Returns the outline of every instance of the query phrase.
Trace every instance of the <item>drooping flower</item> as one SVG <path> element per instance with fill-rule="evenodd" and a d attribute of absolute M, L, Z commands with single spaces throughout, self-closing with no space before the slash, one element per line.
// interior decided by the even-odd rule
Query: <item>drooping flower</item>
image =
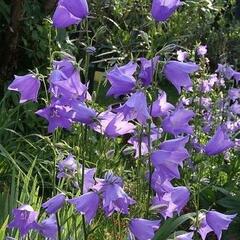
<path fill-rule="evenodd" d="M 151 12 L 154 19 L 158 22 L 163 22 L 167 20 L 177 9 L 178 7 L 182 5 L 182 2 L 179 0 L 167 0 L 169 1 L 163 0 L 153 0 L 152 4 L 152 8 Z"/>
<path fill-rule="evenodd" d="M 205 54 L 206 56 L 207 50 L 207 45 L 201 45 L 197 48 L 197 52 L 198 56 L 203 57 Z"/>
<path fill-rule="evenodd" d="M 68 200 L 68 202 L 75 205 L 77 212 L 79 212 L 81 214 L 85 215 L 86 221 L 89 225 L 96 215 L 99 203 L 99 197 L 97 193 L 95 192 L 88 192 L 79 197 L 76 197 L 72 199 Z"/>
<path fill-rule="evenodd" d="M 193 240 L 194 232 L 191 232 L 187 233 L 176 236 L 176 240 Z"/>
<path fill-rule="evenodd" d="M 143 86 L 149 86 L 152 82 L 156 68 L 158 60 L 159 60 L 159 56 L 157 56 L 152 59 L 149 60 L 145 58 L 142 58 L 140 59 L 141 63 L 141 70 L 139 74 L 139 78 L 142 82 Z"/>
<path fill-rule="evenodd" d="M 60 209 L 61 209 L 65 202 L 66 197 L 65 194 L 61 193 L 59 194 L 58 194 L 52 198 L 50 199 L 46 202 L 42 204 L 42 206 L 48 214 L 54 214 Z"/>
<path fill-rule="evenodd" d="M 240 98 L 240 89 L 236 88 L 232 88 L 230 89 L 229 89 L 228 93 L 228 97 L 232 100 L 234 101 Z"/>
<path fill-rule="evenodd" d="M 199 225 L 198 232 L 200 235 L 202 239 L 203 240 L 205 240 L 208 234 L 209 233 L 213 231 L 211 227 L 208 224 L 206 220 L 206 214 L 200 213 L 199 216 L 199 223 L 200 221 Z M 193 226 L 189 229 L 194 230 L 195 230 L 197 229 Z"/>
<path fill-rule="evenodd" d="M 209 225 L 217 236 L 218 240 L 220 240 L 222 236 L 222 232 L 223 230 L 227 230 L 229 226 L 233 219 L 234 218 L 238 215 L 237 214 L 231 215 L 227 215 L 220 213 L 216 211 L 209 211 L 208 213 L 207 211 L 206 218 L 207 224 Z"/>
<path fill-rule="evenodd" d="M 128 211 L 129 205 L 135 204 L 135 201 L 126 194 L 123 189 L 123 184 L 121 178 L 113 175 L 113 174 L 109 172 L 105 174 L 105 178 L 103 179 L 98 179 L 97 181 L 98 183 L 93 187 L 100 193 L 102 193 L 103 201 L 103 208 L 107 217 L 112 215 L 114 211 L 119 212 L 123 214 L 128 214 L 129 210 Z"/>
<path fill-rule="evenodd" d="M 120 67 L 116 66 L 112 70 L 107 73 L 107 78 L 111 85 L 110 89 L 108 90 L 107 95 L 110 96 L 118 97 L 118 96 L 130 93 L 132 91 L 136 84 L 136 81 L 133 75 L 135 72 L 137 68 L 137 64 L 134 64 L 131 60 L 129 63 L 125 65 Z"/>
<path fill-rule="evenodd" d="M 177 53 L 177 60 L 181 62 L 185 61 L 188 57 L 188 53 L 186 51 L 178 50 Z"/>
<path fill-rule="evenodd" d="M 162 92 L 159 92 L 159 95 L 157 100 L 153 102 L 151 110 L 151 116 L 154 117 L 164 117 L 168 115 L 171 111 L 175 109 L 175 107 L 171 104 L 167 102 L 167 96 L 165 92 L 164 91 L 160 91 Z"/>
<path fill-rule="evenodd" d="M 78 24 L 81 21 L 88 16 L 89 13 L 87 1 L 85 0 L 59 0 L 58 5 L 54 13 L 53 18 L 53 25 L 57 28 L 65 28 L 69 26 L 74 24 Z"/>
<path fill-rule="evenodd" d="M 162 206 L 159 209 L 160 214 L 166 219 L 168 217 L 172 218 L 175 212 L 179 214 L 180 214 L 181 211 L 185 206 L 189 200 L 190 193 L 188 189 L 185 187 L 180 186 L 178 187 L 174 187 L 168 186 L 169 189 L 164 193 L 159 196 L 159 193 L 153 200 L 153 205 L 156 210 L 157 205 L 158 206 Z"/>
<path fill-rule="evenodd" d="M 54 214 L 49 217 L 50 218 L 45 219 L 40 223 L 35 223 L 34 229 L 35 229 L 44 237 L 50 239 L 55 240 L 57 236 L 58 227 L 57 226 L 56 216 Z"/>
<path fill-rule="evenodd" d="M 221 153 L 230 148 L 234 146 L 234 143 L 229 137 L 224 126 L 219 126 L 216 131 L 214 135 L 207 144 L 204 149 L 206 154 L 210 156 L 213 155 L 215 155 Z"/>
<path fill-rule="evenodd" d="M 44 118 L 48 121 L 49 125 L 48 126 L 48 132 L 50 133 L 54 132 L 55 129 L 59 127 L 61 128 L 70 129 L 73 123 L 72 119 L 73 115 L 73 112 L 72 112 L 70 107 L 62 103 L 61 99 L 57 100 L 52 100 L 51 104 L 45 108 L 37 111 L 36 114 Z"/>
<path fill-rule="evenodd" d="M 121 112 L 120 114 L 117 114 L 109 123 L 105 129 L 105 133 L 108 137 L 112 137 L 112 138 L 116 137 L 130 133 L 133 133 L 135 128 L 135 125 L 125 120 L 124 121 L 124 116 Z"/>
<path fill-rule="evenodd" d="M 20 92 L 21 96 L 20 99 L 20 103 L 23 103 L 30 100 L 31 101 L 37 101 L 38 92 L 40 87 L 40 81 L 35 75 L 31 74 L 26 74 L 28 75 L 20 76 L 16 76 L 15 74 L 15 78 L 13 82 L 9 85 L 8 90 L 16 91 Z"/>
<path fill-rule="evenodd" d="M 83 193 L 87 193 L 94 185 L 95 183 L 94 176 L 96 172 L 96 168 L 88 169 L 90 168 L 85 168 L 84 171 L 84 180 L 83 189 Z"/>
<path fill-rule="evenodd" d="M 134 235 L 137 240 L 151 240 L 154 236 L 154 232 L 158 229 L 160 225 L 160 221 L 156 220 L 152 221 L 140 218 L 135 218 L 130 221 L 129 228 L 130 232 Z"/>
<path fill-rule="evenodd" d="M 71 76 L 74 72 L 76 70 L 73 63 L 74 61 L 74 59 L 68 58 L 63 58 L 63 59 L 58 61 L 54 60 L 53 63 L 53 68 L 54 70 L 58 70 L 62 72 L 66 78 L 72 77 Z"/>
<path fill-rule="evenodd" d="M 77 163 L 73 155 L 70 154 L 67 158 L 63 160 L 58 163 L 58 167 L 59 171 L 57 176 L 60 180 L 60 178 L 73 177 L 75 174 L 77 170 Z"/>
<path fill-rule="evenodd" d="M 150 117 L 148 110 L 147 101 L 146 97 L 144 93 L 139 91 L 133 94 L 124 105 L 116 109 L 116 111 L 121 113 L 124 115 L 124 119 L 128 121 L 131 120 L 137 119 L 141 124 L 146 124 L 147 121 Z"/>
<path fill-rule="evenodd" d="M 164 67 L 164 73 L 167 79 L 175 86 L 179 93 L 181 92 L 181 89 L 182 87 L 188 90 L 192 87 L 192 82 L 190 78 L 189 74 L 196 72 L 199 68 L 199 66 L 197 64 L 189 62 L 186 63 L 177 61 L 169 61 Z"/>
<path fill-rule="evenodd" d="M 19 230 L 21 236 L 23 236 L 27 234 L 32 228 L 33 230 L 34 225 L 37 220 L 38 214 L 38 212 L 34 211 L 34 209 L 29 205 L 23 205 L 18 208 L 14 209 L 13 208 L 13 213 L 14 219 L 9 223 L 8 227 L 11 228 L 15 228 Z"/>
<path fill-rule="evenodd" d="M 162 123 L 162 127 L 164 131 L 172 134 L 176 136 L 176 135 L 184 133 L 188 134 L 192 134 L 193 132 L 193 127 L 189 125 L 189 123 L 195 115 L 193 111 L 191 110 L 185 109 L 181 107 L 178 107 L 173 113 L 166 117 L 164 119 Z"/>

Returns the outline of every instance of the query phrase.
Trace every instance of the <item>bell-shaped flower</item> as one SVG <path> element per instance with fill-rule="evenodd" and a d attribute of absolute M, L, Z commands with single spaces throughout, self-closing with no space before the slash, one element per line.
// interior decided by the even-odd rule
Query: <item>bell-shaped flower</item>
<path fill-rule="evenodd" d="M 77 163 L 73 155 L 69 154 L 67 158 L 63 160 L 58 163 L 58 169 L 59 171 L 57 175 L 57 178 L 62 179 L 60 178 L 65 178 L 72 177 L 76 174 L 77 170 Z"/>
<path fill-rule="evenodd" d="M 48 132 L 50 133 L 54 132 L 55 129 L 59 127 L 60 128 L 70 129 L 73 123 L 72 119 L 73 115 L 72 108 L 67 105 L 64 104 L 61 99 L 58 100 L 52 99 L 52 101 L 50 105 L 43 109 L 38 110 L 36 113 L 38 115 L 44 118 L 48 121 L 49 125 L 48 126 Z"/>
<path fill-rule="evenodd" d="M 20 76 L 16 76 L 15 74 L 15 78 L 13 82 L 9 85 L 8 90 L 17 91 L 21 94 L 20 101 L 20 103 L 23 103 L 30 100 L 31 101 L 37 101 L 38 94 L 40 87 L 40 81 L 37 77 L 32 74 L 26 74 L 28 75 Z"/>
<path fill-rule="evenodd" d="M 193 240 L 194 232 L 191 232 L 187 233 L 176 236 L 176 240 Z"/>
<path fill-rule="evenodd" d="M 133 76 L 137 68 L 137 64 L 134 64 L 131 60 L 129 63 L 121 67 L 115 66 L 112 70 L 107 73 L 107 78 L 111 85 L 110 89 L 108 90 L 107 95 L 110 96 L 118 97 L 118 96 L 130 93 L 134 88 L 136 84 L 136 80 Z"/>
<path fill-rule="evenodd" d="M 11 228 L 15 228 L 19 230 L 20 234 L 22 237 L 27 234 L 28 234 L 29 231 L 34 228 L 34 225 L 37 220 L 38 214 L 38 212 L 34 211 L 34 209 L 29 205 L 23 205 L 18 208 L 14 209 L 13 208 L 13 213 L 14 219 L 9 223 L 8 227 Z"/>
<path fill-rule="evenodd" d="M 164 67 L 164 70 L 163 70 L 166 77 L 175 87 L 178 91 L 180 93 L 181 93 L 181 89 L 182 87 L 186 89 L 187 90 L 191 89 L 192 85 L 192 82 L 190 77 L 189 74 L 191 74 L 195 72 L 199 69 L 199 66 L 197 64 L 189 62 L 186 63 L 177 61 L 168 61 Z"/>
<path fill-rule="evenodd" d="M 129 227 L 130 233 L 134 235 L 134 237 L 138 240 L 149 240 L 153 239 L 155 232 L 159 228 L 160 224 L 160 221 L 158 220 L 151 221 L 146 219 L 139 218 L 135 218 L 130 221 Z"/>
<path fill-rule="evenodd" d="M 40 223 L 36 223 L 34 227 L 43 237 L 54 240 L 57 239 L 57 233 L 58 229 L 57 225 L 56 216 L 54 214 L 49 217 L 50 218 L 45 219 Z"/>
<path fill-rule="evenodd" d="M 53 68 L 54 70 L 58 70 L 62 72 L 66 77 L 67 78 L 68 78 L 73 74 L 76 69 L 74 65 L 74 59 L 68 58 L 63 58 L 63 59 L 58 61 L 54 60 L 53 63 Z"/>
<path fill-rule="evenodd" d="M 168 115 L 169 113 L 175 109 L 175 107 L 171 104 L 167 102 L 167 96 L 165 92 L 163 91 L 162 90 L 159 94 L 159 95 L 157 100 L 153 102 L 151 109 L 151 116 L 154 117 L 164 117 Z"/>
<path fill-rule="evenodd" d="M 178 9 L 178 7 L 182 5 L 182 2 L 179 0 L 153 0 L 152 4 L 152 8 L 151 12 L 154 19 L 158 22 L 163 22 L 167 20 L 168 20 L 168 18 L 172 16 L 174 12 Z"/>
<path fill-rule="evenodd" d="M 107 136 L 112 138 L 124 135 L 129 133 L 133 133 L 135 128 L 135 125 L 125 120 L 124 119 L 124 115 L 121 113 L 119 113 L 111 120 L 105 129 L 105 133 Z"/>
<path fill-rule="evenodd" d="M 58 194 L 50 199 L 44 203 L 43 202 L 42 206 L 48 214 L 55 214 L 58 210 L 62 208 L 65 202 L 66 198 L 65 194 L 61 193 L 59 194 Z"/>
<path fill-rule="evenodd" d="M 86 193 L 94 186 L 95 182 L 94 176 L 96 172 L 96 168 L 85 168 L 84 171 L 84 180 L 83 189 L 83 193 Z"/>
<path fill-rule="evenodd" d="M 99 201 L 99 197 L 97 193 L 95 192 L 88 192 L 79 197 L 76 197 L 72 199 L 68 200 L 68 202 L 74 205 L 75 205 L 77 212 L 84 215 L 88 224 L 90 224 L 96 215 L 98 209 Z"/>
<path fill-rule="evenodd" d="M 58 0 L 58 5 L 54 13 L 53 18 L 53 25 L 57 28 L 65 28 L 71 25 L 76 24 L 77 24 L 87 17 L 89 13 L 88 7 L 87 0 Z"/>
<path fill-rule="evenodd" d="M 145 58 L 140 58 L 141 64 L 141 70 L 139 74 L 139 78 L 144 86 L 148 86 L 152 83 L 155 72 L 159 58 L 159 56 L 157 56 L 152 59 L 149 60 Z"/>
<path fill-rule="evenodd" d="M 123 189 L 123 184 L 121 178 L 113 175 L 113 174 L 109 172 L 105 174 L 105 176 L 104 180 L 100 180 L 96 181 L 99 182 L 93 187 L 100 193 L 102 193 L 103 201 L 103 208 L 107 217 L 112 215 L 114 211 L 119 212 L 123 214 L 128 214 L 129 210 L 128 211 L 129 205 L 135 204 L 135 201 L 126 194 Z"/>
<path fill-rule="evenodd" d="M 230 139 L 226 130 L 224 126 L 219 126 L 217 129 L 217 130 L 214 135 L 207 144 L 204 149 L 205 153 L 210 156 L 213 155 L 219 154 L 234 146 L 234 142 Z"/>
<path fill-rule="evenodd" d="M 232 113 L 240 115 L 240 104 L 237 102 L 236 102 L 232 104 L 229 109 Z"/>
<path fill-rule="evenodd" d="M 166 219 L 168 217 L 172 218 L 174 214 L 175 213 L 181 214 L 180 213 L 181 211 L 186 205 L 189 200 L 190 194 L 189 190 L 185 187 L 180 186 L 178 187 L 174 187 L 167 189 L 167 192 L 163 193 L 161 196 L 157 195 L 153 200 L 153 205 L 155 210 L 159 206 L 160 206 L 159 211 L 162 216 Z"/>
<path fill-rule="evenodd" d="M 223 230 L 227 230 L 230 224 L 237 215 L 238 214 L 231 215 L 227 215 L 220 213 L 216 211 L 209 211 L 208 213 L 207 211 L 206 218 L 207 224 L 210 226 L 216 235 L 218 239 L 219 240 L 220 240 L 222 236 L 222 232 Z"/>
<path fill-rule="evenodd" d="M 228 97 L 233 101 L 238 100 L 236 99 L 240 99 L 240 89 L 236 88 L 233 88 L 229 89 L 228 93 Z"/>
<path fill-rule="evenodd" d="M 181 107 L 178 107 L 174 112 L 165 118 L 164 119 L 162 123 L 162 127 L 165 132 L 170 133 L 176 136 L 180 134 L 186 133 L 187 134 L 192 134 L 193 132 L 193 127 L 189 125 L 189 121 L 195 116 L 194 112 L 191 110 L 185 109 Z"/>
<path fill-rule="evenodd" d="M 146 124 L 147 121 L 150 117 L 148 110 L 147 101 L 146 97 L 144 93 L 139 91 L 133 94 L 124 105 L 116 109 L 116 111 L 121 113 L 124 115 L 124 119 L 128 121 L 131 120 L 137 119 L 139 123 L 144 124 Z"/>
<path fill-rule="evenodd" d="M 205 56 L 207 52 L 207 45 L 200 45 L 197 49 L 197 55 L 201 57 Z"/>
<path fill-rule="evenodd" d="M 87 105 L 86 104 L 76 100 L 72 100 L 70 104 L 73 113 L 72 118 L 74 121 L 85 124 L 89 124 L 93 123 L 95 118 L 96 118 L 97 114 L 94 109 L 87 107 Z"/>

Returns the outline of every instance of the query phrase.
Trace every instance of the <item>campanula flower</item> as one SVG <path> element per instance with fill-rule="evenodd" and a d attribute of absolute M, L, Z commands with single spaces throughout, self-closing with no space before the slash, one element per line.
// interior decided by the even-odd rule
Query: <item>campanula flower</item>
<path fill-rule="evenodd" d="M 240 104 L 237 102 L 236 102 L 232 104 L 229 109 L 232 113 L 240 115 Z"/>
<path fill-rule="evenodd" d="M 57 226 L 56 216 L 54 214 L 49 217 L 50 218 L 45 219 L 40 223 L 35 223 L 35 224 L 34 228 L 44 237 L 50 239 L 55 240 L 57 236 L 58 227 Z"/>
<path fill-rule="evenodd" d="M 43 202 L 42 206 L 48 214 L 52 214 L 56 213 L 59 209 L 61 209 L 65 202 L 66 197 L 65 194 L 61 193 L 59 194 L 58 194 L 44 203 Z"/>
<path fill-rule="evenodd" d="M 135 218 L 130 221 L 129 228 L 130 232 L 134 235 L 137 240 L 149 240 L 153 238 L 154 236 L 154 232 L 158 229 L 160 225 L 160 221 L 158 220 L 151 221 L 146 219 L 139 218 Z"/>
<path fill-rule="evenodd" d="M 159 56 L 157 56 L 152 59 L 149 60 L 145 58 L 140 58 L 141 64 L 141 70 L 139 74 L 139 78 L 144 86 L 148 86 L 152 83 L 154 75 L 157 65 L 159 58 Z"/>
<path fill-rule="evenodd" d="M 105 129 L 105 134 L 109 137 L 113 138 L 116 137 L 130 133 L 133 133 L 135 129 L 135 125 L 125 120 L 124 119 L 124 115 L 121 113 L 116 115 L 115 116 L 109 123 Z"/>
<path fill-rule="evenodd" d="M 206 154 L 210 156 L 213 155 L 219 154 L 230 148 L 234 146 L 234 144 L 229 137 L 224 126 L 219 126 L 216 131 L 214 135 L 207 144 L 204 149 Z"/>
<path fill-rule="evenodd" d="M 19 230 L 21 236 L 23 236 L 27 234 L 32 228 L 33 230 L 34 225 L 37 220 L 38 214 L 38 212 L 34 211 L 34 209 L 29 205 L 23 205 L 18 208 L 14 209 L 13 208 L 13 213 L 14 219 L 9 223 L 8 227 L 11 228 L 15 228 Z"/>
<path fill-rule="evenodd" d="M 179 108 L 178 108 L 172 113 L 169 116 L 165 117 L 162 123 L 162 127 L 164 131 L 172 134 L 176 136 L 176 135 L 184 133 L 188 134 L 192 134 L 193 132 L 193 127 L 189 125 L 189 123 L 195 115 L 193 111 L 191 110 L 185 109 L 181 107 Z"/>
<path fill-rule="evenodd" d="M 83 189 L 83 193 L 86 193 L 94 186 L 95 182 L 94 176 L 96 172 L 96 168 L 91 168 L 93 169 L 87 168 L 85 168 L 84 171 L 84 180 Z"/>
<path fill-rule="evenodd" d="M 63 160 L 58 163 L 58 169 L 59 171 L 57 176 L 59 179 L 62 178 L 72 177 L 76 174 L 77 170 L 77 163 L 73 155 L 69 154 L 67 158 Z"/>
<path fill-rule="evenodd" d="M 230 90 L 229 88 L 228 95 L 228 96 L 231 100 L 236 101 L 234 100 L 240 99 L 240 89 L 236 88 L 231 88 Z"/>
<path fill-rule="evenodd" d="M 70 129 L 73 123 L 72 119 L 73 115 L 73 112 L 71 108 L 63 103 L 62 100 L 63 99 L 55 100 L 57 99 L 52 99 L 52 101 L 50 105 L 43 109 L 38 110 L 36 113 L 38 115 L 44 118 L 48 121 L 49 125 L 48 126 L 48 132 L 50 133 L 54 132 L 55 129 L 59 127 L 60 128 Z"/>
<path fill-rule="evenodd" d="M 123 183 L 121 178 L 113 175 L 111 172 L 107 172 L 105 175 L 104 179 L 99 179 L 98 178 L 97 183 L 94 187 L 94 189 L 98 191 L 100 193 L 102 193 L 103 201 L 103 208 L 107 217 L 112 215 L 114 211 L 119 212 L 123 214 L 128 214 L 129 210 L 128 211 L 129 205 L 135 204 L 135 201 L 126 194 L 123 189 Z"/>
<path fill-rule="evenodd" d="M 159 92 L 158 98 L 157 100 L 153 102 L 151 110 L 151 116 L 154 117 L 164 117 L 168 115 L 171 111 L 175 109 L 175 107 L 171 104 L 167 102 L 167 96 L 165 92 L 164 91 L 160 91 L 162 92 Z"/>
<path fill-rule="evenodd" d="M 124 119 L 128 121 L 130 120 L 134 120 L 134 119 L 138 120 L 138 122 L 142 124 L 146 124 L 147 121 L 150 117 L 148 110 L 147 101 L 146 97 L 144 93 L 139 91 L 140 92 L 137 92 L 132 95 L 131 96 L 124 105 L 116 109 L 116 111 L 121 113 L 124 115 Z"/>
<path fill-rule="evenodd" d="M 76 197 L 72 199 L 68 200 L 68 202 L 74 205 L 75 205 L 77 212 L 79 212 L 81 214 L 85 215 L 86 221 L 89 225 L 96 215 L 99 203 L 99 197 L 97 193 L 95 192 L 88 192 L 79 197 Z"/>
<path fill-rule="evenodd" d="M 154 19 L 158 22 L 163 22 L 167 20 L 176 11 L 178 7 L 182 5 L 182 2 L 179 0 L 153 0 L 152 4 L 152 8 L 151 12 Z"/>
<path fill-rule="evenodd" d="M 74 59 L 67 58 L 63 58 L 63 59 L 58 61 L 54 60 L 53 63 L 53 68 L 54 70 L 58 70 L 62 72 L 66 78 L 68 78 L 73 74 L 76 69 L 74 65 Z"/>
<path fill-rule="evenodd" d="M 223 230 L 227 230 L 230 224 L 237 215 L 238 214 L 231 215 L 227 215 L 220 213 L 216 211 L 208 211 L 206 215 L 206 221 L 207 223 L 212 229 L 216 235 L 218 239 L 219 240 L 220 240 L 222 236 L 222 232 Z"/>
<path fill-rule="evenodd" d="M 193 240 L 194 232 L 191 232 L 187 233 L 176 236 L 176 240 Z"/>
<path fill-rule="evenodd" d="M 28 75 L 20 76 L 16 76 L 15 74 L 15 78 L 13 82 L 9 85 L 8 90 L 16 91 L 20 92 L 21 96 L 20 99 L 20 103 L 23 103 L 29 101 L 37 101 L 37 98 L 40 86 L 40 81 L 35 75 L 31 74 L 26 74 Z"/>
<path fill-rule="evenodd" d="M 134 64 L 131 60 L 129 63 L 125 65 L 120 67 L 116 66 L 112 70 L 107 73 L 107 78 L 111 85 L 110 89 L 108 90 L 107 95 L 110 96 L 118 97 L 118 96 L 130 93 L 132 91 L 136 84 L 136 81 L 133 75 L 135 72 L 137 68 L 137 64 Z"/>
<path fill-rule="evenodd" d="M 205 54 L 206 56 L 207 50 L 207 45 L 201 45 L 197 48 L 197 52 L 198 56 L 203 57 Z"/>
<path fill-rule="evenodd" d="M 163 70 L 166 77 L 175 87 L 178 91 L 180 93 L 182 87 L 188 90 L 192 87 L 192 82 L 189 75 L 195 72 L 199 69 L 199 66 L 197 64 L 189 62 L 170 61 L 169 62 L 168 61 L 164 67 L 164 70 Z"/>
<path fill-rule="evenodd" d="M 178 187 L 172 187 L 166 192 L 161 195 L 162 196 L 157 195 L 153 200 L 153 205 L 156 210 L 158 205 L 159 207 L 160 205 L 159 211 L 162 216 L 166 219 L 168 217 L 172 218 L 175 212 L 179 214 L 180 214 L 181 211 L 186 205 L 189 200 L 190 194 L 189 190 L 185 187 L 180 186 Z"/>
<path fill-rule="evenodd" d="M 76 24 L 77 24 L 87 17 L 89 13 L 87 1 L 85 0 L 58 0 L 58 5 L 54 13 L 53 18 L 53 25 L 57 28 L 65 28 L 71 25 Z"/>

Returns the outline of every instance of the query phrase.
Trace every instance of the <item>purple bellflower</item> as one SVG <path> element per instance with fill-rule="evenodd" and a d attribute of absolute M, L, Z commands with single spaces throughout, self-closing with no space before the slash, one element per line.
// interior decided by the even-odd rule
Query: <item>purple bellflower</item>
<path fill-rule="evenodd" d="M 140 59 L 141 63 L 141 70 L 139 74 L 139 78 L 142 82 L 143 86 L 148 86 L 152 83 L 154 75 L 157 65 L 159 58 L 159 56 L 157 56 L 152 59 L 148 60 L 144 58 L 142 58 Z"/>
<path fill-rule="evenodd" d="M 63 178 L 72 177 L 76 174 L 77 170 L 77 163 L 73 155 L 70 154 L 67 158 L 59 162 L 58 165 L 59 172 L 58 173 L 57 178 Z"/>
<path fill-rule="evenodd" d="M 63 58 L 63 59 L 58 61 L 54 60 L 53 63 L 53 68 L 54 70 L 58 70 L 62 72 L 66 77 L 67 78 L 69 78 L 74 72 L 76 70 L 73 63 L 74 61 L 74 59 L 68 58 Z"/>
<path fill-rule="evenodd" d="M 88 16 L 89 13 L 87 1 L 85 0 L 59 0 L 58 5 L 54 13 L 53 18 L 53 25 L 57 28 L 65 28 L 69 26 L 74 24 L 78 24 L 81 21 Z"/>
<path fill-rule="evenodd" d="M 122 187 L 123 187 L 122 179 L 119 177 L 115 176 L 110 172 L 109 172 L 105 174 L 105 178 L 103 180 L 101 179 L 97 181 L 98 183 L 93 187 L 100 193 L 102 193 L 103 199 L 103 208 L 107 217 L 112 215 L 114 211 L 119 212 L 123 214 L 128 214 L 128 209 L 129 205 L 131 205 L 135 204 L 135 201 L 127 195 L 124 191 Z"/>
<path fill-rule="evenodd" d="M 171 111 L 175 109 L 175 107 L 171 104 L 167 102 L 167 96 L 165 92 L 163 91 L 162 90 L 159 94 L 158 98 L 157 100 L 153 102 L 151 112 L 151 116 L 154 117 L 164 117 L 168 115 Z"/>
<path fill-rule="evenodd" d="M 163 22 L 167 20 L 176 11 L 178 7 L 182 5 L 182 2 L 179 0 L 167 0 L 169 1 L 163 0 L 153 0 L 152 4 L 152 8 L 151 12 L 154 19 L 158 22 Z"/>
<path fill-rule="evenodd" d="M 94 186 L 95 182 L 94 176 L 96 172 L 96 168 L 92 168 L 92 169 L 85 168 L 84 171 L 84 180 L 83 189 L 83 193 L 86 193 Z"/>
<path fill-rule="evenodd" d="M 232 113 L 240 115 L 240 104 L 237 102 L 236 102 L 232 104 L 229 109 Z"/>
<path fill-rule="evenodd" d="M 15 74 L 15 78 L 13 82 L 9 85 L 8 90 L 16 91 L 20 92 L 21 96 L 20 99 L 20 103 L 23 103 L 29 101 L 37 101 L 38 92 L 40 87 L 40 82 L 38 78 L 32 74 L 26 74 L 28 75 L 20 76 L 16 76 Z"/>
<path fill-rule="evenodd" d="M 32 228 L 33 230 L 34 225 L 37 220 L 38 214 L 38 212 L 34 211 L 32 207 L 29 205 L 23 205 L 18 208 L 14 209 L 13 212 L 14 219 L 9 223 L 8 227 L 11 228 L 17 228 L 19 231 L 21 236 L 23 236 L 27 234 Z"/>
<path fill-rule="evenodd" d="M 231 215 L 227 215 L 220 213 L 216 211 L 209 211 L 208 213 L 207 211 L 206 218 L 207 224 L 210 226 L 216 235 L 218 239 L 219 240 L 220 240 L 222 236 L 222 232 L 223 230 L 227 230 L 229 226 L 233 219 L 234 218 L 235 218 L 237 214 Z"/>
<path fill-rule="evenodd" d="M 72 199 L 68 200 L 68 202 L 74 205 L 75 205 L 77 212 L 79 212 L 81 214 L 85 215 L 86 221 L 89 225 L 96 215 L 99 203 L 99 197 L 97 193 L 95 192 L 88 192 L 79 197 L 76 197 Z"/>
<path fill-rule="evenodd" d="M 49 125 L 48 126 L 48 132 L 50 133 L 54 132 L 55 129 L 59 127 L 60 128 L 70 129 L 73 123 L 72 119 L 73 113 L 70 107 L 66 105 L 63 105 L 61 99 L 59 100 L 52 100 L 51 104 L 45 108 L 37 111 L 36 114 L 44 118 L 48 121 Z"/>
<path fill-rule="evenodd" d="M 121 113 L 124 115 L 124 119 L 128 121 L 131 120 L 137 119 L 141 124 L 146 124 L 147 121 L 150 117 L 148 110 L 147 101 L 146 97 L 144 93 L 139 91 L 133 94 L 124 105 L 116 109 L 116 111 Z"/>
<path fill-rule="evenodd" d="M 187 90 L 191 89 L 192 85 L 192 82 L 190 78 L 189 74 L 196 72 L 199 68 L 199 66 L 197 64 L 189 62 L 186 63 L 177 61 L 168 61 L 164 67 L 164 70 L 163 70 L 166 77 L 175 87 L 178 91 L 180 94 L 182 86 L 183 87 Z"/>
<path fill-rule="evenodd" d="M 188 123 L 195 115 L 193 111 L 191 110 L 185 109 L 181 107 L 178 107 L 173 113 L 165 118 L 164 119 L 162 123 L 162 127 L 164 131 L 172 134 L 176 136 L 183 133 L 190 134 L 194 133 L 193 132 L 193 127 L 188 124 L 190 123 Z"/>
<path fill-rule="evenodd" d="M 44 220 L 40 223 L 36 223 L 34 228 L 43 236 L 49 239 L 55 240 L 57 236 L 58 227 L 57 226 L 56 216 L 53 214 L 48 218 Z"/>
<path fill-rule="evenodd" d="M 154 236 L 154 232 L 158 229 L 160 225 L 160 221 L 156 220 L 152 221 L 144 219 L 139 218 L 135 218 L 130 221 L 129 228 L 130 231 L 134 236 L 137 240 L 151 240 Z"/>
<path fill-rule="evenodd" d="M 118 96 L 130 93 L 132 91 L 136 84 L 136 81 L 133 75 L 135 72 L 137 68 L 137 64 L 134 64 L 131 60 L 129 63 L 125 65 L 120 67 L 116 66 L 110 71 L 107 74 L 107 78 L 111 85 L 110 89 L 108 90 L 107 95 L 110 96 L 118 97 Z"/>
<path fill-rule="evenodd" d="M 231 88 L 228 92 L 228 96 L 231 100 L 236 101 L 234 100 L 240 99 L 240 89 L 236 88 Z"/>
<path fill-rule="evenodd" d="M 60 209 L 61 209 L 65 202 L 66 198 L 65 194 L 61 193 L 57 195 L 50 199 L 46 202 L 42 204 L 42 206 L 46 211 L 49 214 L 54 214 Z"/>
<path fill-rule="evenodd" d="M 206 154 L 210 156 L 213 155 L 219 154 L 230 148 L 234 146 L 234 143 L 229 137 L 224 126 L 219 126 L 216 131 L 214 135 L 207 144 L 204 149 Z"/>
<path fill-rule="evenodd" d="M 117 114 L 109 123 L 105 129 L 105 134 L 109 137 L 113 138 L 130 133 L 133 133 L 135 128 L 135 125 L 125 120 L 124 121 L 124 116 L 121 112 L 120 114 Z"/>

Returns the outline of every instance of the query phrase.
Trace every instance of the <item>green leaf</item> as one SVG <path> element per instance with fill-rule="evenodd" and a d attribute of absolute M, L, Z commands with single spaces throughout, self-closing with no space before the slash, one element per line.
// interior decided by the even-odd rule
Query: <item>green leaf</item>
<path fill-rule="evenodd" d="M 0 240 L 4 240 L 5 238 L 5 233 L 7 228 L 8 220 L 9 217 L 7 217 L 0 229 Z"/>
<path fill-rule="evenodd" d="M 217 201 L 218 204 L 226 208 L 232 209 L 238 212 L 240 212 L 240 197 L 225 197 Z"/>
<path fill-rule="evenodd" d="M 154 239 L 152 240 L 167 240 L 174 231 L 181 225 L 188 220 L 193 218 L 196 214 L 197 213 L 189 213 L 187 214 L 186 214 L 176 218 L 168 219 L 160 228 L 155 235 Z"/>

